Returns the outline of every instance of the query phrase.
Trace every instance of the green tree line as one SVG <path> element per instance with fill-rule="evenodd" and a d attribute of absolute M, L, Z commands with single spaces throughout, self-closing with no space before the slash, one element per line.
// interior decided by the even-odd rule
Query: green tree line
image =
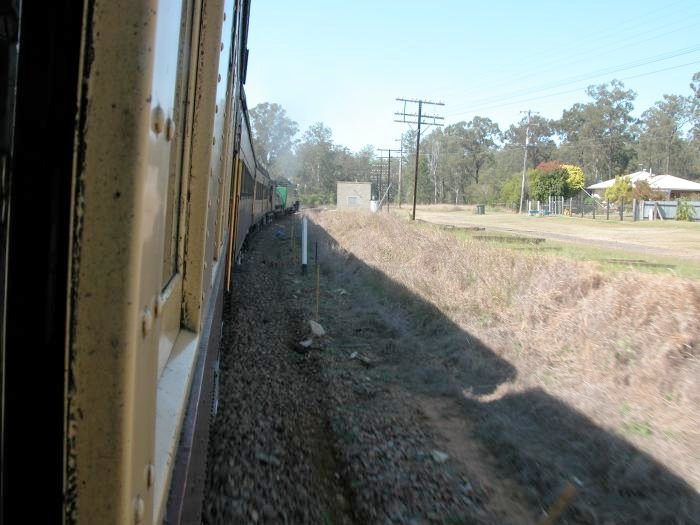
<path fill-rule="evenodd" d="M 503 131 L 492 119 L 479 116 L 440 128 L 429 129 L 422 136 L 418 171 L 417 200 L 421 203 L 503 203 L 513 205 L 519 201 L 525 143 L 528 144 L 527 170 L 533 170 L 541 164 L 555 161 L 562 165 L 580 166 L 583 170 L 586 185 L 636 171 L 643 167 L 657 173 L 667 173 L 695 180 L 700 179 L 700 71 L 693 76 L 688 93 L 665 95 L 638 118 L 632 117 L 636 93 L 617 80 L 586 88 L 587 101 L 578 103 L 563 111 L 560 119 L 549 119 L 536 115 L 530 117 L 529 136 L 526 142 L 527 116 Z M 250 110 L 257 160 L 264 164 L 275 178 L 287 178 L 298 184 L 304 204 L 334 203 L 336 182 L 343 180 L 376 182 L 381 172 L 383 184 L 386 188 L 386 160 L 382 161 L 369 144 L 357 153 L 334 143 L 331 129 L 319 121 L 300 134 L 297 125 L 279 104 L 261 103 Z M 407 131 L 403 136 L 402 182 L 399 194 L 398 159 L 392 161 L 392 201 L 410 202 L 413 197 L 413 174 L 415 167 L 415 132 Z"/>

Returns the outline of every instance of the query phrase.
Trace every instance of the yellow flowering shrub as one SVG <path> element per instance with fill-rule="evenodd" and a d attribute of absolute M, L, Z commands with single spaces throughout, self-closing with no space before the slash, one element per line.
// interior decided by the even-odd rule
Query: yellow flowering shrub
<path fill-rule="evenodd" d="M 585 181 L 584 173 L 581 167 L 574 165 L 567 164 L 563 164 L 561 167 L 567 171 L 568 175 L 567 181 L 570 188 L 574 191 L 579 191 L 584 187 Z"/>

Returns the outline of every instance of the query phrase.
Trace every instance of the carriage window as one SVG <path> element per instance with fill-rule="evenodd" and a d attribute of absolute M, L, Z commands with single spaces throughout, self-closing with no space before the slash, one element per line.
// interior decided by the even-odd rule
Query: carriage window
<path fill-rule="evenodd" d="M 166 121 L 166 128 L 164 132 L 171 144 L 167 192 L 166 214 L 164 227 L 163 278 L 162 285 L 164 289 L 178 268 L 179 224 L 181 201 L 183 161 L 183 130 L 185 126 L 186 104 L 187 93 L 190 49 L 189 44 L 191 27 L 189 23 L 192 15 L 190 2 L 182 2 L 181 35 L 178 56 L 177 75 L 172 113 L 171 118 Z"/>

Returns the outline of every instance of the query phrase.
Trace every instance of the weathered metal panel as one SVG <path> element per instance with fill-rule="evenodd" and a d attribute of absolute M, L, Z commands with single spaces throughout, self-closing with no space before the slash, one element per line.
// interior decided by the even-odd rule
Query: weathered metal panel
<path fill-rule="evenodd" d="M 142 285 L 141 272 L 144 261 L 144 238 L 153 233 L 152 215 L 140 213 L 150 195 L 149 152 L 153 111 L 152 84 L 158 1 L 135 2 L 110 0 L 90 2 L 83 48 L 82 125 L 78 132 L 78 149 L 83 162 L 76 167 L 74 209 L 72 305 L 69 372 L 71 379 L 69 402 L 68 494 L 72 504 L 67 510 L 67 522 L 94 523 L 150 523 L 153 518 L 151 479 L 148 475 L 154 452 L 155 379 L 157 371 L 157 340 L 152 327 L 157 290 Z"/>
<path fill-rule="evenodd" d="M 183 324 L 192 331 L 199 332 L 202 316 L 202 310 L 206 295 L 210 289 L 211 256 L 203 258 L 202 254 L 211 253 L 211 248 L 207 248 L 207 243 L 209 214 L 216 210 L 215 203 L 210 202 L 209 181 L 214 177 L 211 163 L 213 142 L 215 141 L 214 128 L 217 100 L 217 88 L 220 83 L 219 76 L 219 63 L 224 7 L 224 0 L 207 0 L 203 3 L 197 67 L 196 97 L 194 101 L 191 164 L 189 175 L 189 187 L 187 236 L 185 242 L 185 258 Z"/>
<path fill-rule="evenodd" d="M 672 220 L 676 218 L 677 207 L 679 201 L 642 201 L 639 203 L 638 218 L 643 219 L 649 219 L 654 210 L 658 209 L 664 219 L 670 219 Z M 696 219 L 700 219 L 700 201 L 688 201 L 689 205 L 693 206 Z"/>

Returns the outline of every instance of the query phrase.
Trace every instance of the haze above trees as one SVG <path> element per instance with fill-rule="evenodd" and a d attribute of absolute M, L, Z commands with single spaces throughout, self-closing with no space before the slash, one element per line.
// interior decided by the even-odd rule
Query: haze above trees
<path fill-rule="evenodd" d="M 700 179 L 700 71 L 693 76 L 688 93 L 665 95 L 636 119 L 632 115 L 636 93 L 617 80 L 586 89 L 587 101 L 578 103 L 563 111 L 560 119 L 547 119 L 535 114 L 530 117 L 527 168 L 533 169 L 543 162 L 556 161 L 562 164 L 581 166 L 587 184 L 645 169 L 692 179 Z M 527 116 L 504 130 L 487 117 L 475 116 L 472 120 L 459 122 L 440 128 L 427 128 L 422 132 L 419 164 L 418 201 L 424 203 L 448 202 L 453 203 L 480 202 L 513 204 L 519 200 L 527 122 Z M 356 153 L 333 142 L 331 129 L 320 122 L 313 124 L 299 136 L 298 126 L 277 103 L 261 103 L 250 110 L 256 159 L 267 167 L 274 178 L 287 178 L 299 184 L 302 197 L 307 204 L 334 203 L 336 181 L 376 181 L 381 172 L 384 188 L 387 182 L 387 161 L 381 159 L 371 144 Z M 398 158 L 392 161 L 392 200 L 406 202 L 412 198 L 415 163 L 415 132 L 406 128 L 403 137 L 403 154 L 401 196 L 398 191 Z"/>

